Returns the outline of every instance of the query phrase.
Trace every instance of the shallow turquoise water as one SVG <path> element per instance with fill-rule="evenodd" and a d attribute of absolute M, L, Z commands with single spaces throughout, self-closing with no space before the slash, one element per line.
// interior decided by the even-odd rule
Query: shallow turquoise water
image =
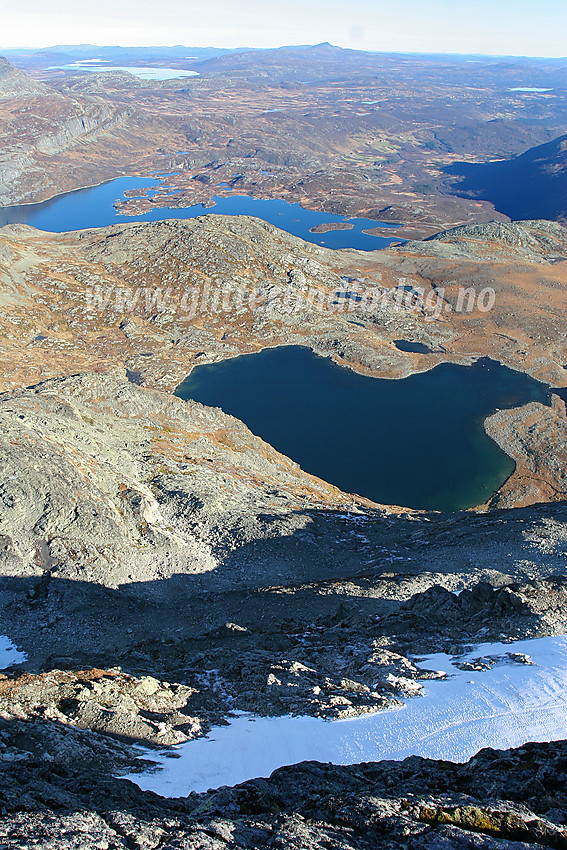
<path fill-rule="evenodd" d="M 149 197 L 153 196 L 160 181 L 156 178 L 122 177 L 101 185 L 65 194 L 43 203 L 0 208 L 0 226 L 11 223 L 24 223 L 48 232 L 60 232 L 135 222 L 157 221 L 167 219 L 188 219 L 210 213 L 232 215 L 250 215 L 258 217 L 292 234 L 319 245 L 331 248 L 356 248 L 362 250 L 374 250 L 385 247 L 395 240 L 365 234 L 363 230 L 379 226 L 381 222 L 359 218 L 348 220 L 353 226 L 353 230 L 314 234 L 309 230 L 319 224 L 346 221 L 342 216 L 308 210 L 280 199 L 266 200 L 235 194 L 226 197 L 216 196 L 214 208 L 206 208 L 200 204 L 185 208 L 157 208 L 137 216 L 119 215 L 113 204 L 118 200 L 125 200 L 124 191 L 149 188 Z"/>
<path fill-rule="evenodd" d="M 362 376 L 298 345 L 271 349 L 214 364 L 197 367 L 175 392 L 179 397 L 218 407 L 244 421 L 252 431 L 301 465 L 303 469 L 340 487 L 344 491 L 357 493 L 378 502 L 424 509 L 457 510 L 482 504 L 490 498 L 514 470 L 514 462 L 484 433 L 483 420 L 498 408 L 516 407 L 534 400 L 549 403 L 549 388 L 527 376 L 484 358 L 469 367 L 446 364 L 402 380 L 386 380 Z"/>

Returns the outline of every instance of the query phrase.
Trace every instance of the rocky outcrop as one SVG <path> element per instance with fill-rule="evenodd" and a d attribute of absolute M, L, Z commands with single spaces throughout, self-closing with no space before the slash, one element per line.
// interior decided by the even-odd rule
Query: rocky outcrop
<path fill-rule="evenodd" d="M 53 93 L 52 89 L 45 85 L 35 81 L 26 73 L 16 68 L 4 57 L 0 57 L 0 99 L 15 99 L 49 95 Z"/>
<path fill-rule="evenodd" d="M 64 743 L 41 723 L 0 725 L 0 839 L 21 850 L 37 846 L 38 839 L 44 848 L 123 848 L 153 850 L 156 846 L 181 847 L 191 850 L 255 850 L 259 847 L 327 848 L 333 850 L 526 850 L 547 847 L 563 850 L 567 845 L 565 784 L 567 743 L 529 744 L 516 750 L 500 751 L 485 749 L 464 765 L 412 757 L 402 762 L 382 762 L 340 767 L 309 762 L 275 771 L 269 778 L 250 781 L 238 786 L 172 800 L 141 791 L 129 781 L 107 778 L 103 773 L 114 753 L 100 740 L 68 734 Z"/>
<path fill-rule="evenodd" d="M 34 388 L 0 396 L 1 451 L 4 479 L 0 487 L 0 571 L 4 574 L 36 576 L 45 571 L 58 578 L 101 583 L 106 586 L 167 579 L 175 574 L 201 574 L 215 571 L 218 563 L 216 552 L 258 537 L 289 533 L 302 525 L 301 512 L 307 508 L 354 507 L 364 503 L 301 471 L 297 465 L 251 434 L 243 424 L 215 409 L 140 388 L 118 376 L 84 375 L 44 383 Z M 250 573 L 245 580 L 251 583 L 258 579 Z"/>
<path fill-rule="evenodd" d="M 435 651 L 441 649 L 453 652 L 465 643 L 484 641 L 501 637 L 538 636 L 567 631 L 567 617 L 562 612 L 567 602 L 567 583 L 564 577 L 556 576 L 541 580 L 536 579 L 523 583 L 513 583 L 496 589 L 484 581 L 465 589 L 457 595 L 441 585 L 435 585 L 403 602 L 397 612 L 381 622 L 382 627 L 404 644 L 420 645 L 421 651 Z"/>
<path fill-rule="evenodd" d="M 160 682 L 151 676 L 135 678 L 124 673 L 119 669 L 103 670 L 91 669 L 76 672 L 54 670 L 40 675 L 25 674 L 12 677 L 0 674 L 0 716 L 6 720 L 34 720 L 40 718 L 72 727 L 162 746 L 182 743 L 203 731 L 200 721 L 187 713 L 187 705 L 194 693 L 191 687 Z"/>
<path fill-rule="evenodd" d="M 102 105 L 98 106 L 93 107 L 67 119 L 62 121 L 50 132 L 38 138 L 34 146 L 40 153 L 49 155 L 61 152 L 76 144 L 87 141 L 91 142 L 96 139 L 97 134 L 111 130 L 119 124 L 126 116 L 118 114 L 109 106 Z"/>
<path fill-rule="evenodd" d="M 500 489 L 492 501 L 494 507 L 520 506 L 540 502 L 567 499 L 567 420 L 565 402 L 561 397 L 554 396 L 551 408 L 535 402 L 517 409 L 499 411 L 485 421 L 485 430 L 516 462 L 515 472 Z"/>
<path fill-rule="evenodd" d="M 103 97 L 84 97 L 58 91 L 48 85 L 37 82 L 24 72 L 15 68 L 5 59 L 0 58 L 0 135 L 2 151 L 0 158 L 0 205 L 7 205 L 24 202 L 32 202 L 81 185 L 99 182 L 118 173 L 115 164 L 111 164 L 102 156 L 97 164 L 92 163 L 90 153 L 99 142 L 115 137 L 115 143 L 131 113 L 131 109 L 118 107 Z M 75 182 L 71 172 L 73 159 L 84 157 L 82 181 Z M 67 173 L 53 173 L 53 169 L 58 170 L 60 156 L 67 157 Z"/>
<path fill-rule="evenodd" d="M 510 223 L 498 222 L 465 225 L 440 232 L 422 241 L 408 241 L 397 249 L 401 253 L 412 253 L 431 254 L 449 259 L 467 259 L 485 261 L 517 261 L 545 263 L 567 260 L 567 229 L 561 224 L 551 221 L 534 220 Z"/>

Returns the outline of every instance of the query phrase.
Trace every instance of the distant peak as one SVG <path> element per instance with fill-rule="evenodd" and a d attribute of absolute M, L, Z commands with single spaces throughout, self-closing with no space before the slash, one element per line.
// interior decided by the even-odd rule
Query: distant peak
<path fill-rule="evenodd" d="M 312 46 L 312 50 L 318 50 L 333 51 L 333 52 L 342 50 L 341 48 L 334 45 L 328 42 L 323 42 Z"/>

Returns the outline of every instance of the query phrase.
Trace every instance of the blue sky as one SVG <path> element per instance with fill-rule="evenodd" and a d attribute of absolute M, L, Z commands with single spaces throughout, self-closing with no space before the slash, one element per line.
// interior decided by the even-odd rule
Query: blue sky
<path fill-rule="evenodd" d="M 166 45 L 275 47 L 287 44 L 311 44 L 326 41 L 342 46 L 368 50 L 505 54 L 541 56 L 567 56 L 567 4 L 566 0 L 457 0 L 289 0 L 130 0 L 91 0 L 87 5 L 74 0 L 28 0 L 24 3 L 0 0 L 1 25 L 0 44 L 1 48 L 81 43 L 135 45 Z"/>

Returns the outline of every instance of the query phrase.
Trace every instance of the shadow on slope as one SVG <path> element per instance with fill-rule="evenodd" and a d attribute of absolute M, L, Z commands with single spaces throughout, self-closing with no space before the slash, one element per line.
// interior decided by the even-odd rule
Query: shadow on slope
<path fill-rule="evenodd" d="M 444 169 L 445 174 L 458 179 L 451 185 L 451 193 L 461 197 L 491 201 L 498 211 L 507 215 L 514 220 L 545 219 L 567 221 L 567 134 L 553 141 L 530 149 L 523 154 L 512 159 L 482 163 L 457 162 Z"/>
<path fill-rule="evenodd" d="M 160 581 L 136 582 L 113 589 L 97 584 L 58 578 L 55 570 L 39 576 L 5 576 L 0 579 L 1 629 L 29 655 L 27 670 L 121 665 L 127 672 L 183 677 L 189 666 L 201 673 L 221 648 L 217 661 L 228 664 L 232 653 L 244 653 L 251 665 L 255 650 L 282 657 L 301 649 L 306 659 L 327 640 L 334 646 L 331 655 L 350 642 L 365 644 L 381 637 L 398 638 L 411 651 L 432 650 L 474 638 L 481 628 L 483 640 L 491 633 L 515 636 L 529 628 L 534 634 L 543 627 L 546 608 L 561 610 L 562 579 L 556 587 L 537 580 L 564 573 L 565 541 L 560 532 L 567 521 L 567 502 L 528 509 L 497 511 L 488 514 L 432 515 L 419 522 L 402 517 L 371 518 L 309 511 L 310 524 L 287 536 L 247 542 L 226 554 L 213 574 L 178 574 Z M 492 591 L 491 585 L 528 584 L 528 605 L 504 591 Z M 458 597 L 448 591 L 479 585 L 481 589 L 470 597 L 466 591 Z"/>

